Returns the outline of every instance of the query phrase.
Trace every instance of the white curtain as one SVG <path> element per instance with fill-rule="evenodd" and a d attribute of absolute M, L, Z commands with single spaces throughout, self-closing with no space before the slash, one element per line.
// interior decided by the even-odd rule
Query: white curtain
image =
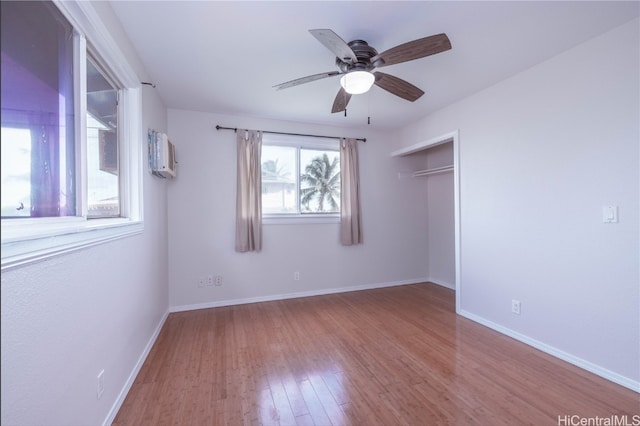
<path fill-rule="evenodd" d="M 363 242 L 361 212 L 360 203 L 359 170 L 358 161 L 358 140 L 351 138 L 341 138 L 340 143 L 341 191 L 341 221 L 340 232 L 342 245 L 349 245 L 360 244 Z"/>
<path fill-rule="evenodd" d="M 261 131 L 237 129 L 237 183 L 236 206 L 236 235 L 235 248 L 236 252 L 260 251 L 262 246 L 262 222 L 261 199 L 261 153 L 262 135 Z"/>

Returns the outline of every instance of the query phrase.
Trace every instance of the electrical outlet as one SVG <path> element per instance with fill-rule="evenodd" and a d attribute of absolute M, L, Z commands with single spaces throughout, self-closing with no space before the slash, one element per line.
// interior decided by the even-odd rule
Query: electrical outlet
<path fill-rule="evenodd" d="M 198 280 L 198 287 L 202 288 L 202 286 L 203 288 L 205 284 L 205 280 L 204 277 L 200 277 Z"/>
<path fill-rule="evenodd" d="M 209 274 L 207 284 L 209 286 L 213 286 L 214 284 L 214 278 L 211 274 L 210 276 Z"/>
<path fill-rule="evenodd" d="M 300 279 L 300 273 L 296 271 L 295 273 L 294 271 L 294 279 L 295 281 L 299 281 Z"/>
<path fill-rule="evenodd" d="M 104 370 L 103 370 L 98 374 L 97 379 L 97 399 L 100 399 L 104 391 Z"/>
<path fill-rule="evenodd" d="M 512 302 L 512 313 L 517 314 L 515 315 L 520 315 L 521 311 L 521 302 L 518 300 L 513 299 Z"/>
<path fill-rule="evenodd" d="M 222 277 L 221 275 L 217 275 L 216 277 L 215 275 L 215 286 L 222 286 Z"/>

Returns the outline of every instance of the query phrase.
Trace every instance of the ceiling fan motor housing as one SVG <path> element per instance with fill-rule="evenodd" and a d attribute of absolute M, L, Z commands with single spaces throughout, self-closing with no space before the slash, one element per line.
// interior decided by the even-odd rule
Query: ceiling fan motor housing
<path fill-rule="evenodd" d="M 370 59 L 379 53 L 373 47 L 369 46 L 367 42 L 362 40 L 353 40 L 347 44 L 356 56 L 357 60 L 355 63 L 343 60 L 346 58 L 336 57 L 336 65 L 341 72 L 345 73 L 353 71 L 371 71 L 375 68 L 377 64 L 372 64 Z"/>

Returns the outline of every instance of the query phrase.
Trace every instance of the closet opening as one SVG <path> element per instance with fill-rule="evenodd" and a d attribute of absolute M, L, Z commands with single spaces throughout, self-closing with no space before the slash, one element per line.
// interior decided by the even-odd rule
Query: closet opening
<path fill-rule="evenodd" d="M 460 173 L 458 147 L 458 131 L 433 138 L 393 152 L 392 157 L 405 157 L 409 156 L 413 159 L 412 163 L 421 165 L 410 173 L 411 178 L 423 180 L 425 184 L 419 186 L 427 193 L 427 226 L 428 250 L 427 257 L 429 281 L 454 290 L 456 302 L 456 312 L 460 311 L 461 286 L 460 279 L 460 200 L 459 179 Z"/>

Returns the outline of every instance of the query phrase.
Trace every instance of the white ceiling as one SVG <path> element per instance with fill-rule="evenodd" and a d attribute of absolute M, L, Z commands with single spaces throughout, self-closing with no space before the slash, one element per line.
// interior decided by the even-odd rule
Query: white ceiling
<path fill-rule="evenodd" d="M 141 58 L 167 107 L 217 113 L 346 126 L 364 126 L 370 116 L 372 128 L 397 128 L 492 85 L 638 16 L 639 1 L 499 1 L 495 2 L 473 1 L 283 1 L 115 1 L 111 4 Z M 352 96 L 346 114 L 329 112 L 339 88 L 339 77 L 332 77 L 282 90 L 273 89 L 274 85 L 305 76 L 335 70 L 335 56 L 311 35 L 308 29 L 330 28 L 347 42 L 356 39 L 365 40 L 380 52 L 408 41 L 443 32 L 447 34 L 452 44 L 451 50 L 414 61 L 384 67 L 382 71 L 404 79 L 425 91 L 425 95 L 412 104 L 377 87 L 366 94 Z"/>

